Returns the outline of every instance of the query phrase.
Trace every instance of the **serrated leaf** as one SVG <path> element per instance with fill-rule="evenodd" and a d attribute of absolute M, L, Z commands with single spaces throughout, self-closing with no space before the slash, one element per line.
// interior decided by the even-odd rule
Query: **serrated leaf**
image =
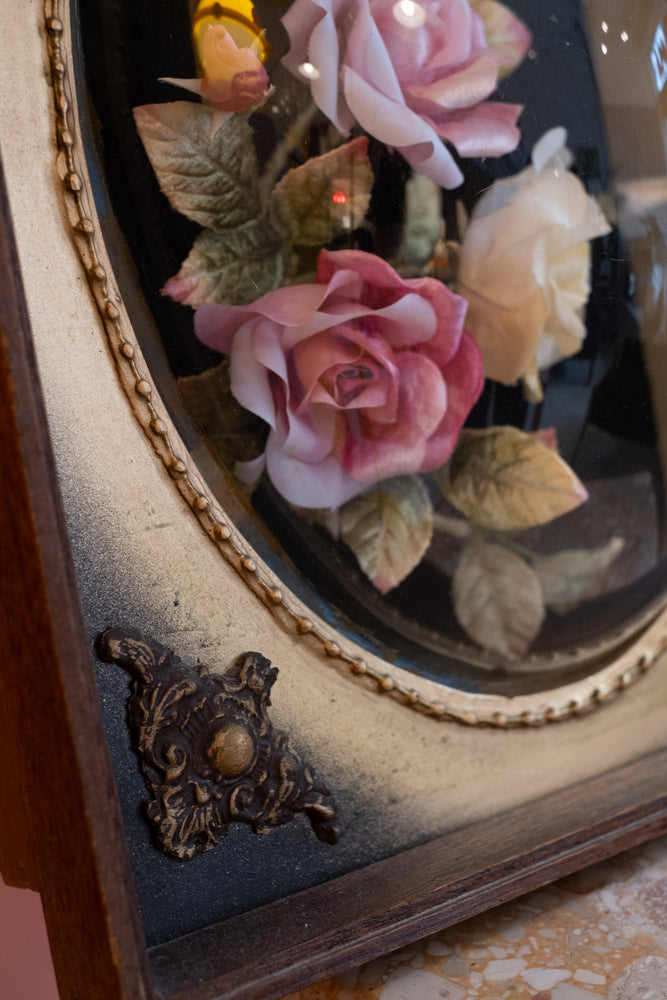
<path fill-rule="evenodd" d="M 447 500 L 474 522 L 489 529 L 502 531 L 524 529 L 547 523 L 575 508 L 587 499 L 588 495 L 584 487 L 567 463 L 555 451 L 534 435 L 524 433 L 512 427 L 499 426 L 481 430 L 462 430 L 450 463 L 436 474 L 436 478 Z"/>
<path fill-rule="evenodd" d="M 477 541 L 467 546 L 455 571 L 452 583 L 452 595 L 456 617 L 468 636 L 479 645 L 512 660 L 522 659 L 540 629 L 544 615 L 544 602 L 538 576 L 520 556 L 501 545 Z"/>
<path fill-rule="evenodd" d="M 177 275 L 166 283 L 162 293 L 183 304 L 195 307 L 205 303 L 240 305 L 249 304 L 281 284 L 284 264 L 281 239 L 264 220 L 257 220 L 222 234 L 206 230 L 198 237 Z"/>
<path fill-rule="evenodd" d="M 605 583 L 608 571 L 624 546 L 624 540 L 619 537 L 613 537 L 604 545 L 595 549 L 573 549 L 565 550 L 543 557 L 536 557 L 533 561 L 533 567 L 539 578 L 542 587 L 545 603 L 557 613 L 566 613 L 574 608 L 580 601 L 595 597 L 605 592 Z"/>
<path fill-rule="evenodd" d="M 433 530 L 433 511 L 429 495 L 421 479 L 416 476 L 404 476 L 384 481 L 366 493 L 349 501 L 340 508 L 340 530 L 342 538 L 354 553 L 363 571 L 382 593 L 386 593 L 400 583 L 418 564 L 430 544 Z"/>
<path fill-rule="evenodd" d="M 373 173 L 367 155 L 368 138 L 360 137 L 323 155 L 309 159 L 304 165 L 288 171 L 272 191 L 271 210 L 277 226 L 284 230 L 290 242 L 301 245 L 320 246 L 329 242 L 344 228 L 354 229 L 363 219 L 368 208 L 373 180 Z M 337 203 L 334 199 L 335 195 L 341 199 Z"/>
<path fill-rule="evenodd" d="M 182 101 L 155 105 L 145 105 L 134 109 L 135 122 L 141 139 L 163 192 L 175 209 L 201 225 L 218 232 L 240 225 L 258 217 L 261 213 L 257 176 L 257 166 L 252 130 L 243 116 L 237 113 L 212 135 L 213 109 L 207 106 Z"/>
<path fill-rule="evenodd" d="M 255 459 L 263 453 L 269 428 L 265 422 L 241 406 L 232 395 L 229 371 L 229 360 L 225 359 L 220 365 L 203 373 L 179 379 L 179 387 L 192 416 L 206 434 L 211 444 L 225 464 L 232 466 L 238 461 L 245 462 Z"/>

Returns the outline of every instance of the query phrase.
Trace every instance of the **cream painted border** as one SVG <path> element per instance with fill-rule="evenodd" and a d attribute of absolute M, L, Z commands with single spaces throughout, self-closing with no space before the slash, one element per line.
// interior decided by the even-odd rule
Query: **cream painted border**
<path fill-rule="evenodd" d="M 117 289 L 101 235 L 97 232 L 95 211 L 79 133 L 75 91 L 70 81 L 68 60 L 72 51 L 66 0 L 45 0 L 45 19 L 56 116 L 57 168 L 63 186 L 65 206 L 73 238 L 104 326 L 122 386 L 134 414 L 176 488 L 206 534 L 263 605 L 293 635 L 314 643 L 361 681 L 430 716 L 466 724 L 503 728 L 540 725 L 581 715 L 610 700 L 644 674 L 667 646 L 667 610 L 651 607 L 633 629 L 650 624 L 638 640 L 610 665 L 581 681 L 543 693 L 510 698 L 496 695 L 470 694 L 423 679 L 364 652 L 349 639 L 343 643 L 291 593 L 285 594 L 278 581 L 228 520 L 192 462 L 154 386 Z M 609 642 L 590 647 L 591 659 L 608 651 Z M 610 640 L 618 645 L 629 635 L 620 633 Z"/>

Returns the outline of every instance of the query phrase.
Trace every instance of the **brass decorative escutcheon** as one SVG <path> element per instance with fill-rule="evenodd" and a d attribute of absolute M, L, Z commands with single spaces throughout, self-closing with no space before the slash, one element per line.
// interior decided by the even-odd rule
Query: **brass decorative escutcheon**
<path fill-rule="evenodd" d="M 211 673 L 207 666 L 188 667 L 175 653 L 131 628 L 110 628 L 99 636 L 95 646 L 101 660 L 122 665 L 132 674 L 128 719 L 141 769 L 150 797 L 146 814 L 153 825 L 158 847 L 177 860 L 187 860 L 212 848 L 227 834 L 230 822 L 246 822 L 256 833 L 266 833 L 273 827 L 287 823 L 299 812 L 306 814 L 318 839 L 335 844 L 343 830 L 330 792 L 288 746 L 288 735 L 273 727 L 268 717 L 269 693 L 278 673 L 269 660 L 254 651 L 240 655 L 224 674 Z"/>
<path fill-rule="evenodd" d="M 208 758 L 221 775 L 225 777 L 239 776 L 251 765 L 255 755 L 255 746 L 252 736 L 246 727 L 235 723 L 228 723 L 221 726 L 207 747 L 206 754 Z"/>

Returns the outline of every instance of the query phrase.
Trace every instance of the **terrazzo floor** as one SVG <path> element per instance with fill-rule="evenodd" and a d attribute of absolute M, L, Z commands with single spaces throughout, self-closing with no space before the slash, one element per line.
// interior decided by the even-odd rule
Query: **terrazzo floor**
<path fill-rule="evenodd" d="M 291 994 L 287 1000 L 603 1000 L 667 1000 L 667 835 L 663 837 L 449 929 L 430 936 L 417 943 L 321 983 Z"/>

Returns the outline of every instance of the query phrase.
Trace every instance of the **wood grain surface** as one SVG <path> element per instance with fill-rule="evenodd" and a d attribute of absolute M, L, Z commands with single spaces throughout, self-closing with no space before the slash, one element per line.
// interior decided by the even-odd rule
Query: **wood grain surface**
<path fill-rule="evenodd" d="M 157 996 L 185 1000 L 204 1000 L 212 995 L 249 1000 L 267 1000 L 404 945 L 438 929 L 448 926 L 667 831 L 667 751 L 661 751 L 620 769 L 428 843 L 328 883 L 149 951 Z"/>
<path fill-rule="evenodd" d="M 62 1000 L 141 1000 L 151 995 L 139 916 L 130 879 L 120 811 L 106 748 L 90 653 L 85 634 L 34 357 L 3 178 L 0 172 L 0 449 L 2 460 L 0 495 L 0 628 L 4 658 L 0 674 L 0 867 L 6 883 L 40 891 Z"/>

